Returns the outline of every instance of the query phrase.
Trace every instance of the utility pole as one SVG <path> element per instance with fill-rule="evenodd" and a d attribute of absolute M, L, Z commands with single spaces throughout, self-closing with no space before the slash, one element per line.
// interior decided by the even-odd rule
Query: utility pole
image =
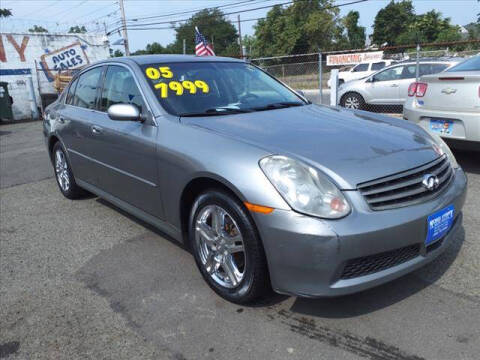
<path fill-rule="evenodd" d="M 186 39 L 183 39 L 183 53 L 185 56 L 186 52 Z"/>
<path fill-rule="evenodd" d="M 122 2 L 125 0 L 119 0 L 120 12 L 121 10 L 123 37 L 125 49 L 125 54 L 126 56 L 130 56 L 129 46 L 127 30 L 126 23 L 124 7 L 124 3 Z"/>
<path fill-rule="evenodd" d="M 244 58 L 244 54 L 243 50 L 242 41 L 241 26 L 240 15 L 239 13 L 237 17 L 238 23 L 239 41 L 240 54 L 242 58 Z"/>

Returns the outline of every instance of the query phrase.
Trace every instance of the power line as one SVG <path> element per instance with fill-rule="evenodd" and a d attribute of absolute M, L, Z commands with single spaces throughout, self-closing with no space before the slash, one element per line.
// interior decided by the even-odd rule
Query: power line
<path fill-rule="evenodd" d="M 155 30 L 174 29 L 175 27 L 172 23 L 185 22 L 191 20 L 191 18 L 185 18 L 185 19 L 165 21 L 152 23 L 142 24 L 135 24 L 127 25 L 128 30 Z M 290 1 L 286 2 L 265 6 L 248 9 L 240 10 L 222 14 L 225 16 L 229 15 L 238 14 L 245 12 L 268 8 L 275 6 L 281 6 L 293 3 L 295 1 Z M 370 0 L 356 0 L 351 2 L 328 6 L 321 8 L 323 9 L 329 9 L 341 7 L 369 1 Z M 241 20 L 240 22 L 254 21 L 257 20 L 264 19 L 267 17 L 259 17 L 261 18 L 249 19 Z M 145 26 L 158 25 L 162 25 L 164 24 L 172 24 L 171 26 L 165 27 L 143 27 Z M 121 26 L 107 32 L 107 35 L 112 33 L 121 29 Z"/>

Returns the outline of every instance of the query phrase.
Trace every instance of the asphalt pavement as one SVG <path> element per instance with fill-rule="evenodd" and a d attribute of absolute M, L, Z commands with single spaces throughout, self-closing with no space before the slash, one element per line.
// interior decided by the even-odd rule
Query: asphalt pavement
<path fill-rule="evenodd" d="M 362 359 L 412 360 L 425 359 L 479 359 L 480 348 L 480 152 L 456 152 L 457 158 L 468 174 L 469 186 L 462 230 L 444 254 L 426 267 L 390 283 L 358 294 L 336 298 L 311 300 L 279 295 L 254 307 L 237 306 L 220 299 L 203 281 L 190 254 L 167 236 L 95 196 L 73 202 L 65 199 L 58 190 L 44 145 L 39 122 L 0 126 L 0 358 L 17 359 Z"/>

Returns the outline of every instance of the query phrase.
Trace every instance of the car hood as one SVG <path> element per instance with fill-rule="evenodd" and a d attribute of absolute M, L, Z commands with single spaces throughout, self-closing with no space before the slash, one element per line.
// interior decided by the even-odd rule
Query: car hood
<path fill-rule="evenodd" d="M 355 189 L 357 184 L 389 175 L 416 167 L 433 160 L 438 157 L 432 146 L 432 141 L 429 135 L 419 127 L 402 120 L 360 111 L 355 112 L 348 110 L 315 105 L 308 105 L 299 107 L 241 114 L 195 118 L 181 118 L 182 123 L 206 129 L 259 147 L 270 153 L 284 155 L 301 160 L 321 170 L 332 178 L 341 189 Z"/>

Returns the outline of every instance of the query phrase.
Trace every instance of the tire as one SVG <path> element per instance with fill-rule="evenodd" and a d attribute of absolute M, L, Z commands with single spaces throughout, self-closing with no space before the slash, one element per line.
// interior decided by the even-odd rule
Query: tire
<path fill-rule="evenodd" d="M 55 174 L 55 176 L 59 189 L 64 196 L 69 199 L 77 199 L 84 196 L 88 193 L 78 186 L 75 181 L 66 153 L 63 147 L 60 142 L 56 142 L 53 148 L 52 153 L 52 157 Z"/>
<path fill-rule="evenodd" d="M 343 107 L 351 109 L 360 110 L 361 110 L 365 108 L 365 102 L 363 98 L 360 94 L 356 93 L 346 93 L 342 98 L 340 104 Z"/>
<path fill-rule="evenodd" d="M 245 304 L 252 303 L 266 297 L 271 291 L 270 281 L 263 247 L 255 227 L 247 211 L 241 202 L 225 192 L 219 190 L 211 189 L 198 196 L 192 207 L 189 222 L 189 239 L 191 247 L 197 266 L 206 282 L 218 295 L 231 302 L 239 304 Z M 218 222 L 214 219 L 222 219 Z"/>

